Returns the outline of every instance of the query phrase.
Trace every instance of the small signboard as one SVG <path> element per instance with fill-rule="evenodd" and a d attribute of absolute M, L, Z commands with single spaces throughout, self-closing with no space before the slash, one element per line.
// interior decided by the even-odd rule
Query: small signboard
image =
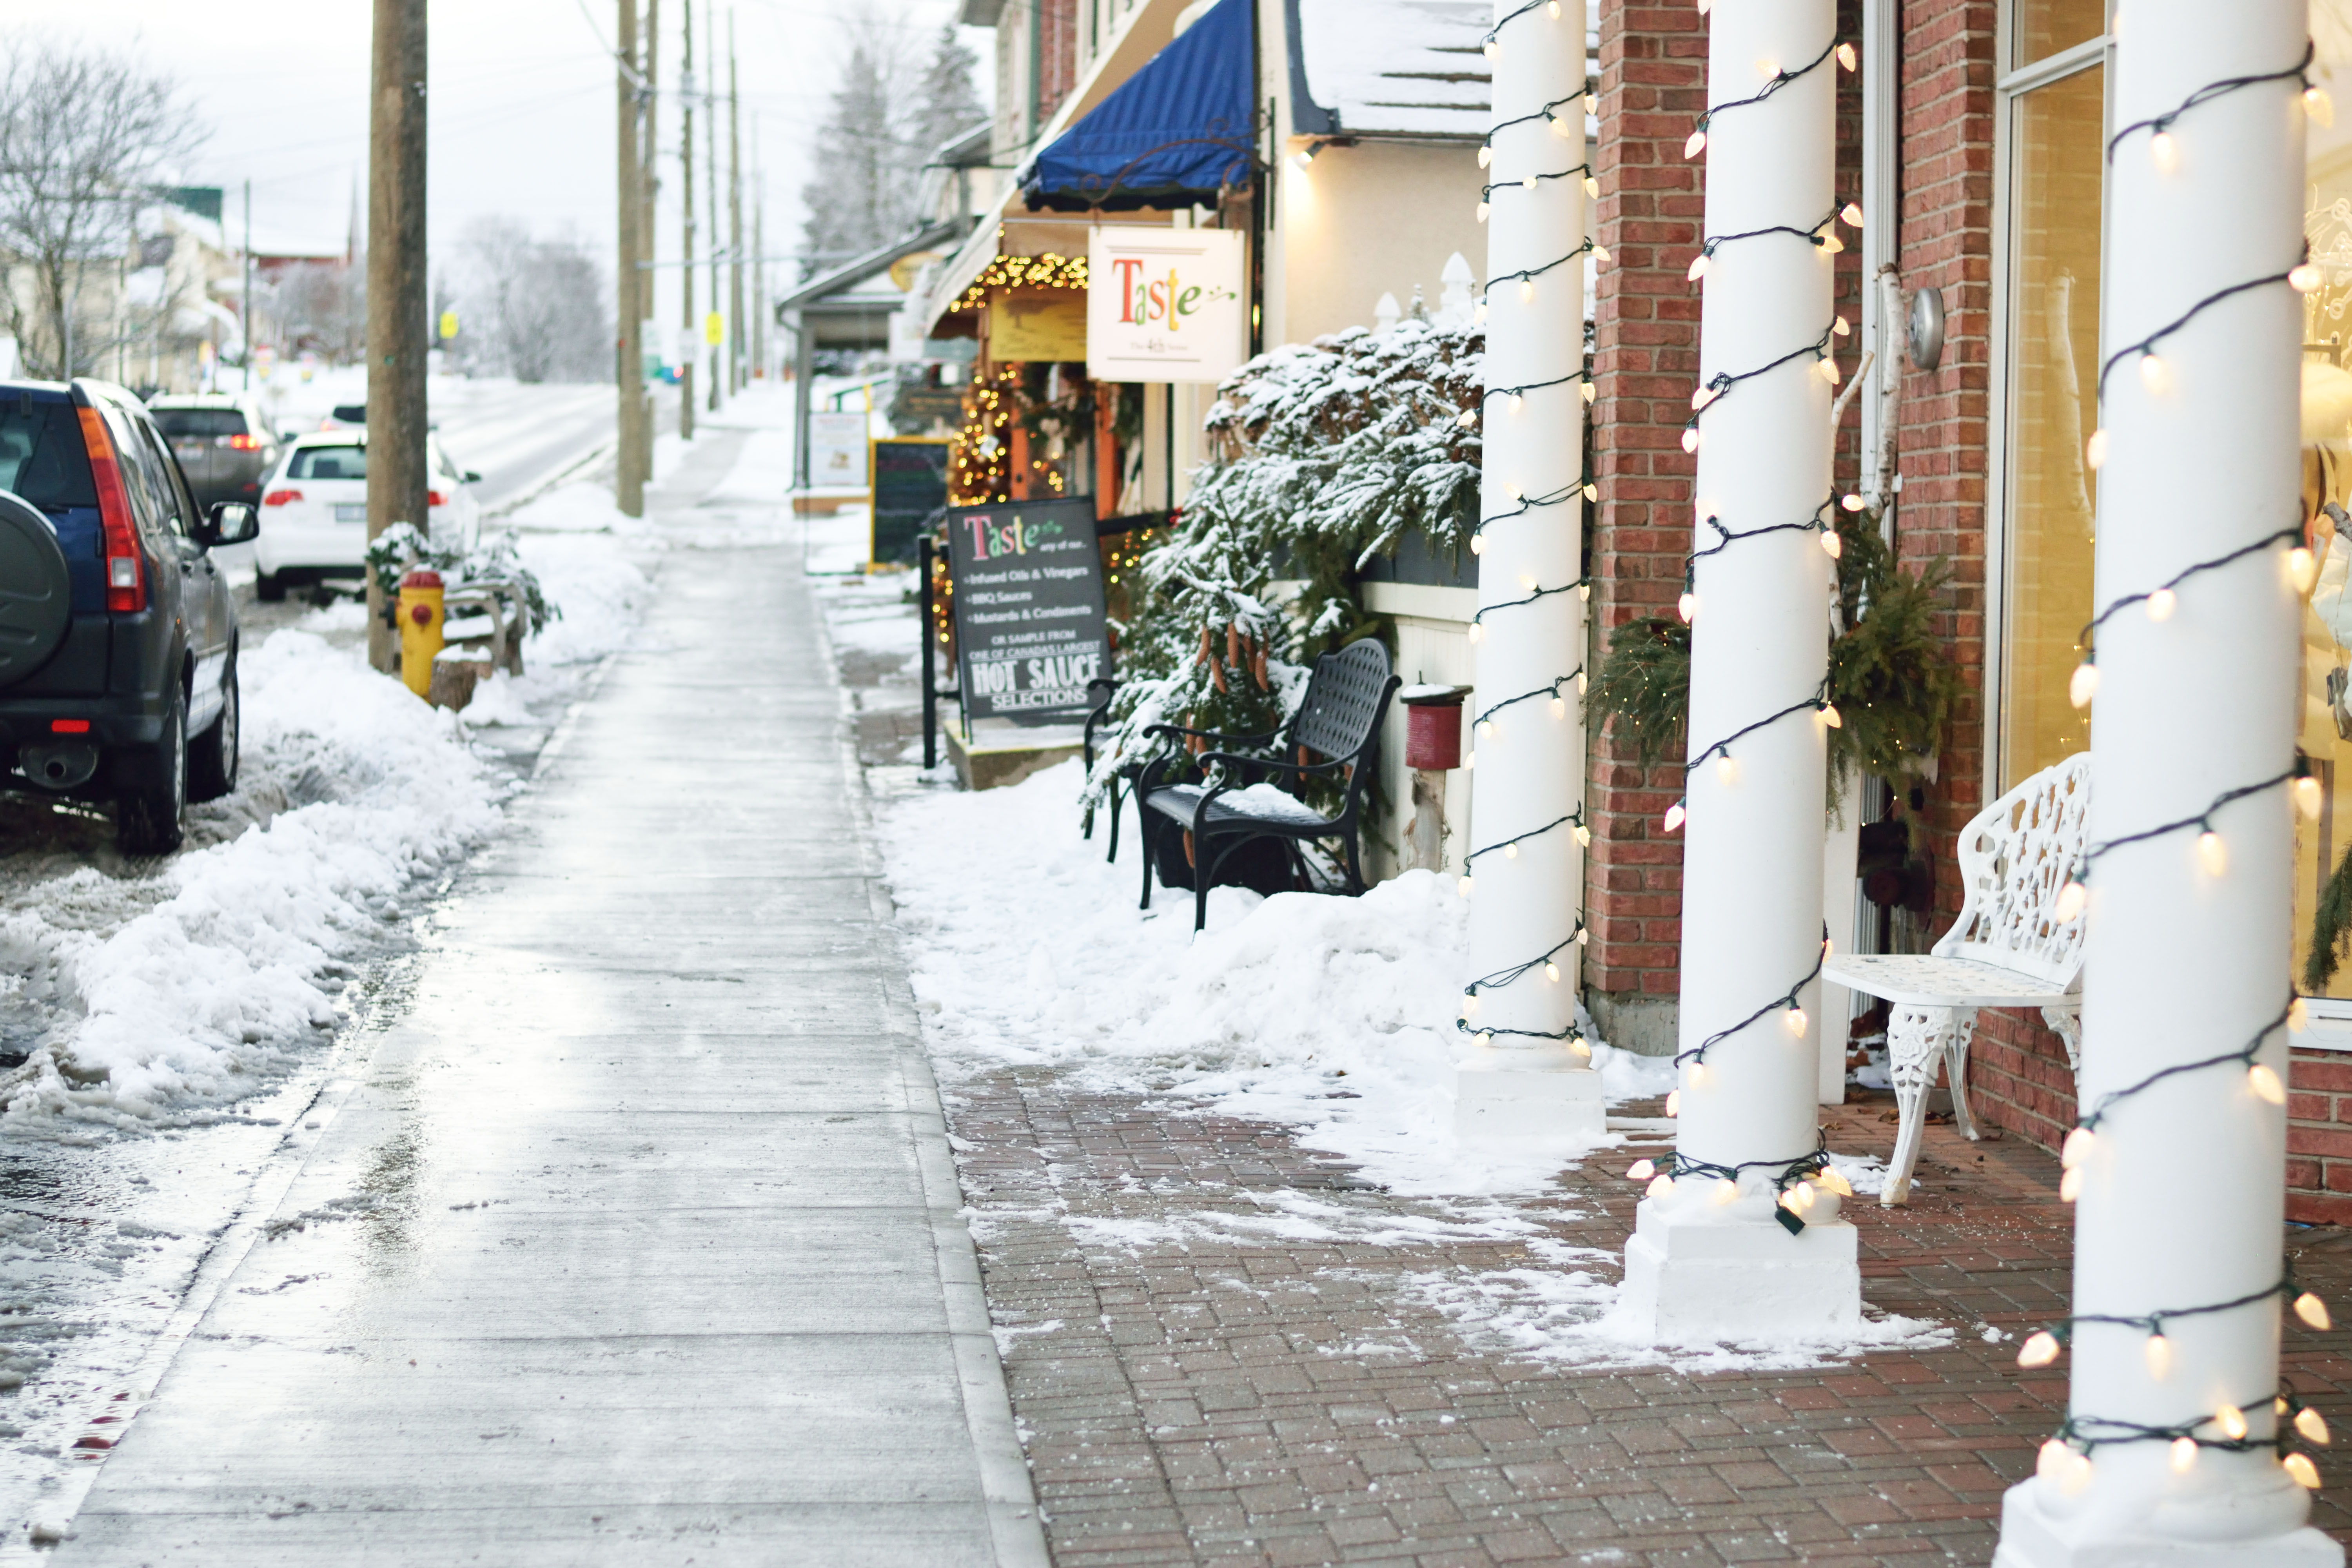
<path fill-rule="evenodd" d="M 1089 377 L 1112 382 L 1220 382 L 1246 359 L 1248 337 L 1243 235 L 1238 230 L 1176 229 L 1137 226 L 1099 226 L 1091 232 L 1086 343 Z"/>
<path fill-rule="evenodd" d="M 933 438 L 888 437 L 872 441 L 868 479 L 872 497 L 868 562 L 877 565 L 887 563 L 914 564 L 919 531 L 943 510 L 947 503 L 950 441 Z"/>
<path fill-rule="evenodd" d="M 1088 296 L 1065 289 L 997 289 L 988 301 L 988 354 L 992 362 L 1050 363 L 1084 361 L 1087 356 Z"/>
<path fill-rule="evenodd" d="M 809 489 L 856 490 L 866 475 L 868 416 L 861 411 L 821 411 L 809 413 Z"/>
<path fill-rule="evenodd" d="M 962 701 L 969 720 L 998 719 L 1028 724 L 1079 721 L 1093 706 L 1086 684 L 1108 671 L 1104 582 L 1091 498 L 950 509 L 948 534 Z"/>

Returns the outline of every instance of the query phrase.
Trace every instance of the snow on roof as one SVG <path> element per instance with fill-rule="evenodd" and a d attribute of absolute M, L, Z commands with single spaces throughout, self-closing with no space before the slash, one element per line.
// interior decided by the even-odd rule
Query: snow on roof
<path fill-rule="evenodd" d="M 1296 0 L 1305 85 L 1314 102 L 1330 113 L 1339 132 L 1483 138 L 1488 128 L 1492 76 L 1480 47 L 1494 13 L 1485 0 Z"/>

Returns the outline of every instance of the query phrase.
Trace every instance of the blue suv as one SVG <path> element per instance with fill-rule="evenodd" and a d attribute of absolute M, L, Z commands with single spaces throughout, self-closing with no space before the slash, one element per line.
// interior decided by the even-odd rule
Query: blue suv
<path fill-rule="evenodd" d="M 220 797 L 235 787 L 238 756 L 237 626 L 230 588 L 209 552 L 257 536 L 255 509 L 226 501 L 200 511 L 170 447 L 138 398 L 120 386 L 84 378 L 68 384 L 0 381 L 0 787 L 114 804 L 122 851 L 144 857 L 178 848 L 185 803 Z"/>

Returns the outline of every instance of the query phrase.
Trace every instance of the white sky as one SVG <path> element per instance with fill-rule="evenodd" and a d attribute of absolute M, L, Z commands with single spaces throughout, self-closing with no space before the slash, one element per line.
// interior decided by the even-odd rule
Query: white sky
<path fill-rule="evenodd" d="M 0 0 L 0 32 L 27 27 L 54 37 L 118 47 L 133 38 L 147 66 L 173 73 L 213 133 L 186 161 L 183 183 L 226 186 L 226 219 L 233 239 L 241 226 L 240 184 L 252 179 L 256 247 L 341 248 L 355 188 L 363 227 L 371 5 L 364 0 Z M 588 239 L 609 269 L 615 215 L 615 75 L 603 48 L 616 31 L 616 0 L 433 0 L 428 13 L 430 120 L 428 231 L 437 268 L 467 220 L 486 212 L 513 216 L 542 233 L 567 226 Z M 822 119 L 835 71 L 846 50 L 845 19 L 868 11 L 897 19 L 909 59 L 927 58 L 934 31 L 954 9 L 954 0 L 735 0 L 716 6 L 722 59 L 730 9 L 735 16 L 741 100 L 747 247 L 751 221 L 752 113 L 759 115 L 771 255 L 796 247 L 805 147 Z M 679 256 L 676 101 L 660 106 L 663 188 L 657 254 Z M 662 0 L 659 75 L 665 89 L 677 83 L 681 0 Z M 708 213 L 707 115 L 697 113 L 697 206 Z M 968 29 L 965 39 L 981 58 L 981 93 L 989 95 L 990 34 Z M 663 269 L 657 320 L 676 321 L 675 267 Z M 697 0 L 696 70 L 704 75 L 709 0 Z"/>

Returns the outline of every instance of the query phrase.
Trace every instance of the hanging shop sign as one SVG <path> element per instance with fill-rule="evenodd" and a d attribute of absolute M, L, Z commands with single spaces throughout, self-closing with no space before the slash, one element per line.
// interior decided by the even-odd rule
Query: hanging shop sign
<path fill-rule="evenodd" d="M 968 718 L 1035 723 L 1079 721 L 1093 705 L 1087 682 L 1108 673 L 1108 658 L 1104 582 L 1092 499 L 953 508 L 948 513 L 949 551 L 962 699 Z"/>
<path fill-rule="evenodd" d="M 1101 226 L 1091 231 L 1087 317 L 1087 374 L 1097 380 L 1121 382 L 1215 382 L 1223 380 L 1247 358 L 1247 306 L 1243 236 L 1239 231 Z"/>
<path fill-rule="evenodd" d="M 866 478 L 868 415 L 861 411 L 821 411 L 809 414 L 809 485 L 811 489 L 857 490 Z"/>
<path fill-rule="evenodd" d="M 944 438 L 889 437 L 872 441 L 868 480 L 872 497 L 868 561 L 874 564 L 915 563 L 919 533 L 942 512 L 948 500 L 948 476 L 950 443 Z"/>
<path fill-rule="evenodd" d="M 1087 296 L 1070 289 L 1011 289 L 992 292 L 988 302 L 988 354 L 992 362 L 1049 363 L 1084 361 L 1087 356 Z"/>

